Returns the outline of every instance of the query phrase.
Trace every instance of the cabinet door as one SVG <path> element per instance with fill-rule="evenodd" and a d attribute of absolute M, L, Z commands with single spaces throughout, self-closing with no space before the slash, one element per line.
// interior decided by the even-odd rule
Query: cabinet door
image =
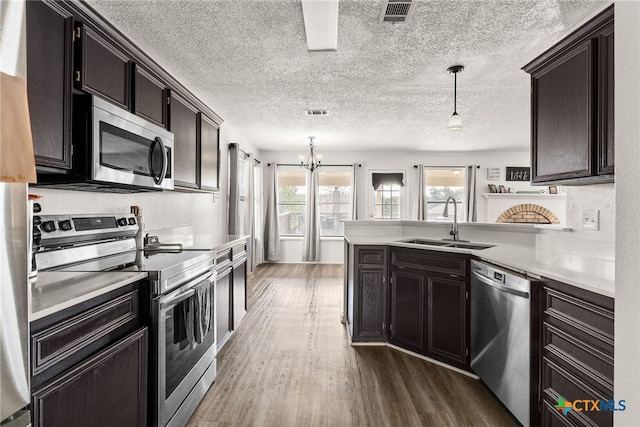
<path fill-rule="evenodd" d="M 613 174 L 615 161 L 614 144 L 614 31 L 613 22 L 609 27 L 599 35 L 598 43 L 599 83 L 599 117 L 598 121 L 599 125 L 598 162 L 598 174 Z"/>
<path fill-rule="evenodd" d="M 360 267 L 356 269 L 356 287 L 355 291 L 356 319 L 354 319 L 353 341 L 374 342 L 385 342 L 387 338 L 386 330 L 387 300 L 386 296 L 387 292 L 386 283 L 386 269 L 379 267 Z"/>
<path fill-rule="evenodd" d="M 590 176 L 592 172 L 593 124 L 593 74 L 592 70 L 593 58 L 593 42 L 591 38 L 575 46 L 557 61 L 532 74 L 533 93 L 532 122 L 532 182 L 541 182 Z"/>
<path fill-rule="evenodd" d="M 29 105 L 36 164 L 63 169 L 72 169 L 71 149 L 71 99 L 73 63 L 72 51 L 73 16 L 57 2 L 27 1 L 26 6 L 27 38 L 27 54 Z"/>
<path fill-rule="evenodd" d="M 400 269 L 392 269 L 391 274 L 391 290 L 390 294 L 391 306 L 390 320 L 391 332 L 389 341 L 404 348 L 421 353 L 424 353 L 424 328 L 426 323 L 424 316 L 424 303 L 426 283 L 426 278 L 423 272 Z"/>
<path fill-rule="evenodd" d="M 233 289 L 232 293 L 233 303 L 233 328 L 236 328 L 246 313 L 247 309 L 246 300 L 246 282 L 247 262 L 246 255 L 239 263 L 235 263 L 233 267 Z"/>
<path fill-rule="evenodd" d="M 176 93 L 172 91 L 170 102 L 170 131 L 174 133 L 174 157 L 175 161 L 174 172 L 174 179 L 175 185 L 190 188 L 198 188 L 199 178 L 197 133 L 198 113 L 197 109 Z"/>
<path fill-rule="evenodd" d="M 34 426 L 48 427 L 123 426 L 146 426 L 147 392 L 147 329 L 143 328 L 111 346 L 106 348 L 32 393 L 32 403 L 31 407 Z"/>
<path fill-rule="evenodd" d="M 222 272 L 219 272 L 216 281 L 216 293 L 215 295 L 216 301 L 215 305 L 216 309 L 216 337 L 217 349 L 218 351 L 223 347 L 231 332 L 230 303 L 231 305 L 231 267 Z"/>
<path fill-rule="evenodd" d="M 468 317 L 467 306 L 467 285 L 464 280 L 456 279 L 448 279 L 436 277 L 428 277 L 427 306 L 427 323 L 425 327 L 427 331 L 427 355 L 434 358 L 463 368 L 468 366 L 467 359 L 467 321 Z"/>
<path fill-rule="evenodd" d="M 84 26 L 83 35 L 81 42 L 82 50 L 81 61 L 82 65 L 81 70 L 75 77 L 77 83 L 82 90 L 98 95 L 129 111 L 130 101 L 130 59 L 117 47 L 106 38 L 89 26 Z"/>
<path fill-rule="evenodd" d="M 217 190 L 219 186 L 219 126 L 205 116 L 201 114 L 200 125 L 200 148 L 201 152 L 200 157 L 200 168 L 201 173 L 200 188 L 207 190 Z"/>
<path fill-rule="evenodd" d="M 167 123 L 166 106 L 167 106 L 166 89 L 165 85 L 159 80 L 151 74 L 140 67 L 136 65 L 134 73 L 134 113 L 162 127 L 166 127 Z"/>

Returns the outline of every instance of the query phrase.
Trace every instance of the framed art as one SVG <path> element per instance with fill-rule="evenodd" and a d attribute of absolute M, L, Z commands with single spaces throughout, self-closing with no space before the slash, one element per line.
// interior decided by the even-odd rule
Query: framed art
<path fill-rule="evenodd" d="M 492 193 L 496 193 L 498 192 L 497 188 L 495 184 L 488 184 L 489 192 Z"/>
<path fill-rule="evenodd" d="M 499 185 L 499 193 L 507 193 L 506 187 L 503 185 Z"/>
<path fill-rule="evenodd" d="M 558 194 L 558 191 L 557 186 L 549 186 L 549 194 Z"/>

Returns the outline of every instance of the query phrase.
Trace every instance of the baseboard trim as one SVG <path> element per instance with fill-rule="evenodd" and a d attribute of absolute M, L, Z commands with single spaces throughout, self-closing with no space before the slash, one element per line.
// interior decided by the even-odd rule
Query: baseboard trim
<path fill-rule="evenodd" d="M 400 347 L 389 343 L 385 343 L 388 347 L 393 349 L 404 353 L 438 365 L 475 379 L 479 380 L 480 379 L 477 375 L 456 367 L 449 365 L 445 363 L 428 357 Z"/>

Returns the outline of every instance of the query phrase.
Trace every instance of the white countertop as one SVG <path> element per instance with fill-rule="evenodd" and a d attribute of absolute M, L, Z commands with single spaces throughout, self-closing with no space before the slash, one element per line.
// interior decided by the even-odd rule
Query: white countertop
<path fill-rule="evenodd" d="M 35 282 L 31 283 L 31 306 L 30 321 L 34 321 L 90 299 L 143 279 L 147 277 L 147 273 L 142 272 L 40 272 Z"/>
<path fill-rule="evenodd" d="M 615 294 L 615 281 L 609 278 L 566 268 L 546 262 L 539 261 L 543 257 L 536 253 L 536 248 L 531 246 L 497 243 L 486 241 L 472 243 L 479 243 L 496 244 L 491 248 L 480 250 L 450 248 L 437 246 L 432 247 L 423 245 L 398 242 L 398 240 L 406 240 L 408 237 L 388 236 L 351 236 L 345 238 L 352 244 L 385 245 L 413 248 L 446 252 L 465 253 L 487 261 L 492 262 L 517 271 L 522 271 L 532 275 L 544 277 L 562 282 L 590 291 L 613 298 Z"/>

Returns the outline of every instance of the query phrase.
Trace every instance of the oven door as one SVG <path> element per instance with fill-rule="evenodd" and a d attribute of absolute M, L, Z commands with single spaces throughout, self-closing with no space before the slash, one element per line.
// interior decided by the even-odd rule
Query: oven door
<path fill-rule="evenodd" d="M 92 125 L 93 143 L 92 150 L 91 179 L 104 182 L 159 189 L 173 189 L 173 176 L 172 172 L 173 158 L 173 134 L 162 128 L 94 96 L 92 112 Z"/>
<path fill-rule="evenodd" d="M 187 283 L 169 294 L 154 298 L 153 309 L 157 358 L 157 388 L 156 393 L 157 425 L 165 426 L 173 416 L 214 361 L 216 357 L 214 311 L 215 298 L 214 291 L 215 271 L 208 271 L 207 273 Z"/>

